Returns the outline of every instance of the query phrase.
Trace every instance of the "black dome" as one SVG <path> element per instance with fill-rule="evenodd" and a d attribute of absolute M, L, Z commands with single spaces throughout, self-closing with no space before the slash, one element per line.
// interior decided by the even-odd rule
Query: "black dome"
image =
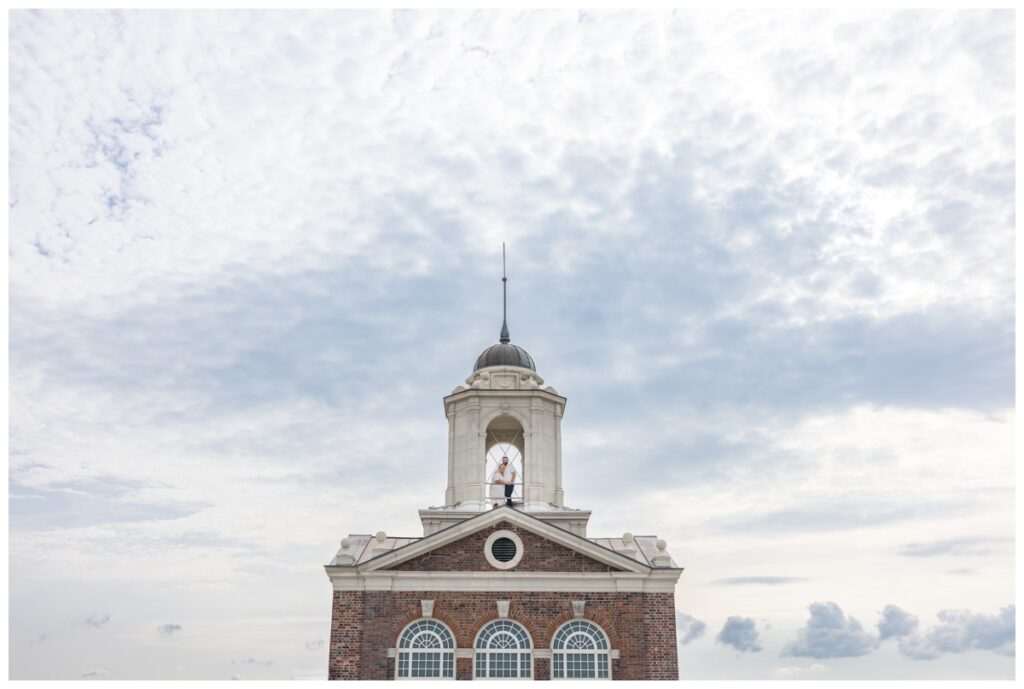
<path fill-rule="evenodd" d="M 489 347 L 482 352 L 476 361 L 474 371 L 493 366 L 516 366 L 530 369 L 536 372 L 534 361 L 527 351 L 518 346 L 510 343 L 499 343 Z"/>

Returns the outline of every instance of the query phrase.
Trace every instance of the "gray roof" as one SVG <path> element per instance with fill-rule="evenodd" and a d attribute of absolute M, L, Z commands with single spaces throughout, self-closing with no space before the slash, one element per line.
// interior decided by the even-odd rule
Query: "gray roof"
<path fill-rule="evenodd" d="M 474 367 L 474 371 L 493 366 L 517 366 L 536 371 L 536 367 L 532 358 L 526 350 L 516 345 L 507 342 L 503 342 L 491 346 L 484 350 L 477 359 Z"/>

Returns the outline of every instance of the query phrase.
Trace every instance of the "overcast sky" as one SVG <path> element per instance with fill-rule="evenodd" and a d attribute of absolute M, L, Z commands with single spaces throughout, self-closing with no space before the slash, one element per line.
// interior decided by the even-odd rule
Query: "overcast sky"
<path fill-rule="evenodd" d="M 659 534 L 685 571 L 676 590 L 682 678 L 1013 678 L 1014 15 L 1010 12 L 854 14 L 527 12 L 15 12 L 10 14 L 10 670 L 12 678 L 284 678 L 326 675 L 331 587 L 322 569 L 347 533 L 421 534 L 416 509 L 444 501 L 447 427 L 440 398 L 466 379 L 479 352 L 499 337 L 501 241 L 509 243 L 510 336 L 532 354 L 543 377 L 569 399 L 563 426 L 566 503 L 594 510 L 589 535 Z"/>

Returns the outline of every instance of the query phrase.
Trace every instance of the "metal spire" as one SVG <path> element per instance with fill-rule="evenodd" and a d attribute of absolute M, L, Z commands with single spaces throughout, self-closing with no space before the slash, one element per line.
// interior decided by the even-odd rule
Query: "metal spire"
<path fill-rule="evenodd" d="M 505 253 L 505 244 L 503 241 L 503 275 L 502 279 L 503 285 L 503 321 L 499 339 L 500 343 L 505 344 L 510 342 L 509 330 L 507 324 L 507 280 L 505 262 L 506 262 Z"/>

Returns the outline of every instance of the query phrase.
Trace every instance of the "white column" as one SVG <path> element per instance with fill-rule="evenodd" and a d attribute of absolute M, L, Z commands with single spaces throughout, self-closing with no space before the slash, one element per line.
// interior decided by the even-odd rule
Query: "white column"
<path fill-rule="evenodd" d="M 448 444 L 448 473 L 444 504 L 449 506 L 455 502 L 455 417 L 454 404 L 449 404 L 446 408 L 446 415 L 449 423 Z"/>
<path fill-rule="evenodd" d="M 564 492 L 562 482 L 562 456 L 561 433 L 561 422 L 563 414 L 563 405 L 555 403 L 554 428 L 554 436 L 555 472 L 556 478 L 554 494 L 554 503 L 559 506 L 564 506 Z"/>

